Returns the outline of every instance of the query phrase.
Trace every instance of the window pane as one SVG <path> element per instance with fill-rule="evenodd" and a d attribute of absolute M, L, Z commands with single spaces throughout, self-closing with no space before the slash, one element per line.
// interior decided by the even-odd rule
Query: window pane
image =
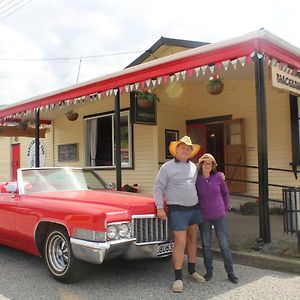
<path fill-rule="evenodd" d="M 112 117 L 110 116 L 105 116 L 107 117 L 102 117 L 98 119 L 97 130 L 98 128 L 97 154 L 96 157 L 96 166 L 112 166 Z"/>
<path fill-rule="evenodd" d="M 241 144 L 241 128 L 240 123 L 234 123 L 226 126 L 226 134 L 227 132 L 226 140 L 226 144 L 229 145 L 236 145 Z"/>
<path fill-rule="evenodd" d="M 130 137 L 128 117 L 129 115 L 127 112 L 126 114 L 122 114 L 120 117 L 120 123 L 121 147 L 121 165 L 127 167 L 131 165 L 130 160 L 131 162 L 130 156 L 131 158 L 130 147 Z"/>

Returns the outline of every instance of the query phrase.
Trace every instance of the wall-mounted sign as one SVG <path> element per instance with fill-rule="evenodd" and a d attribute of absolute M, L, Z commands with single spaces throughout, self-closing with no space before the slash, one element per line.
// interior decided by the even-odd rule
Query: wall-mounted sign
<path fill-rule="evenodd" d="M 78 159 L 78 143 L 74 143 L 72 144 L 64 144 L 58 145 L 58 160 L 59 162 L 66 161 L 77 161 Z"/>
<path fill-rule="evenodd" d="M 296 76 L 287 73 L 281 70 L 277 67 L 271 66 L 272 80 L 272 84 L 274 87 L 287 90 L 296 94 L 300 94 L 300 78 Z"/>
<path fill-rule="evenodd" d="M 138 123 L 143 124 L 156 125 L 156 102 L 157 102 L 155 97 L 143 98 L 140 97 L 138 92 L 134 91 L 133 90 L 130 94 L 131 117 L 132 124 L 133 123 Z"/>
<path fill-rule="evenodd" d="M 35 139 L 32 139 L 29 144 L 27 150 L 26 156 L 27 156 L 28 167 L 32 168 L 35 167 Z M 41 139 L 39 142 L 39 151 L 40 159 L 39 157 L 40 167 L 45 167 L 46 153 L 45 145 Z"/>

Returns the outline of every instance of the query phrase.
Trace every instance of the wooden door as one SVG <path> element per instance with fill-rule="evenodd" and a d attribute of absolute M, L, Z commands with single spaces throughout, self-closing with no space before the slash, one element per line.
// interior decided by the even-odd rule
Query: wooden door
<path fill-rule="evenodd" d="M 12 147 L 12 153 L 11 168 L 12 180 L 15 181 L 17 180 L 17 169 L 20 168 L 20 144 L 13 144 Z"/>
<path fill-rule="evenodd" d="M 187 134 L 191 139 L 193 144 L 198 144 L 201 146 L 200 151 L 196 154 L 197 155 L 190 160 L 196 163 L 197 163 L 200 157 L 205 153 L 207 148 L 206 141 L 206 125 L 202 124 L 193 124 L 191 125 L 187 125 Z"/>
<path fill-rule="evenodd" d="M 234 180 L 246 180 L 245 172 L 245 168 L 240 165 L 245 165 L 245 144 L 244 123 L 244 119 L 235 119 L 233 120 L 224 121 L 224 151 L 225 171 L 226 181 L 229 188 L 230 192 L 235 192 L 240 193 L 246 191 L 246 183 L 239 181 Z"/>

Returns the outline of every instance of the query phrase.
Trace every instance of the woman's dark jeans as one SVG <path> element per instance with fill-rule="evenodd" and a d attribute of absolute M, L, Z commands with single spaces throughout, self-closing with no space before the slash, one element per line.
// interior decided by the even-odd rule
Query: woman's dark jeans
<path fill-rule="evenodd" d="M 228 275 L 233 273 L 233 263 L 232 256 L 229 243 L 228 226 L 226 217 L 223 217 L 216 220 L 211 221 L 203 219 L 203 223 L 199 224 L 199 229 L 201 233 L 204 263 L 207 273 L 212 273 L 213 269 L 213 259 L 211 247 L 211 240 L 212 226 L 214 226 L 215 231 L 218 242 L 220 247 L 225 269 Z"/>

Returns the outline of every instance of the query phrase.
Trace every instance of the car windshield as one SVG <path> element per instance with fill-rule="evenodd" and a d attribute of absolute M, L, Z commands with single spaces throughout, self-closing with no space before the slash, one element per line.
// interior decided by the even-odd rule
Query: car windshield
<path fill-rule="evenodd" d="M 52 192 L 75 191 L 86 190 L 93 189 L 91 190 L 107 189 L 105 183 L 93 170 L 85 169 L 59 168 L 53 168 L 49 169 L 31 169 L 21 170 L 20 187 L 20 193 L 27 194 L 43 192 Z"/>

